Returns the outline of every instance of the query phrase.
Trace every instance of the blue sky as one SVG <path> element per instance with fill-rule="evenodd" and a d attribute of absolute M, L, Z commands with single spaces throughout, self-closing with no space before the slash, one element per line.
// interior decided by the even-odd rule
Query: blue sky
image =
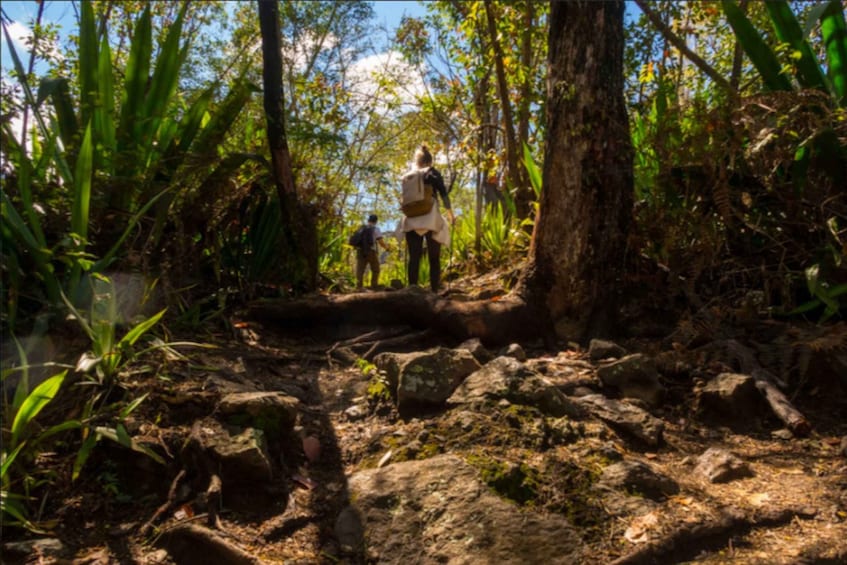
<path fill-rule="evenodd" d="M 382 25 L 390 29 L 396 28 L 404 15 L 418 17 L 422 16 L 427 12 L 421 2 L 410 0 L 380 0 L 372 2 L 376 16 L 374 25 Z M 38 2 L 31 0 L 11 2 L 7 1 L 2 3 L 2 8 L 6 15 L 13 20 L 10 31 L 17 44 L 18 54 L 26 65 L 26 56 L 23 50 L 23 44 L 19 42 L 19 37 L 28 31 L 28 23 L 36 18 L 38 7 Z M 63 35 L 76 31 L 76 15 L 77 9 L 70 0 L 46 0 L 43 21 L 59 24 Z M 13 65 L 4 38 L 0 50 L 2 57 L 1 61 L 4 71 Z"/>

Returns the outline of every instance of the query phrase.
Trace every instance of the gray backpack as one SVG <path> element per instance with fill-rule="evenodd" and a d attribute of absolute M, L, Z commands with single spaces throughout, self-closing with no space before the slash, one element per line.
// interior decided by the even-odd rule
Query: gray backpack
<path fill-rule="evenodd" d="M 401 209 L 407 217 L 412 217 L 421 216 L 429 213 L 434 204 L 433 188 L 432 185 L 424 183 L 424 178 L 429 169 L 428 168 L 411 171 L 402 177 L 402 192 Z"/>

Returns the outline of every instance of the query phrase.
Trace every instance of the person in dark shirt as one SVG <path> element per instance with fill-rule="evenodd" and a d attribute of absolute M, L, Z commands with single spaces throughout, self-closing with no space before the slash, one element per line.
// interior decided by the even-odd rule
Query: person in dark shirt
<path fill-rule="evenodd" d="M 365 229 L 370 230 L 371 235 L 368 240 L 369 245 L 357 249 L 356 268 L 357 288 L 362 290 L 366 267 L 370 265 L 371 273 L 371 288 L 375 290 L 378 286 L 378 282 L 380 271 L 380 265 L 377 250 L 378 245 L 387 250 L 389 249 L 377 224 L 378 219 L 376 215 L 370 214 L 367 225 Z"/>

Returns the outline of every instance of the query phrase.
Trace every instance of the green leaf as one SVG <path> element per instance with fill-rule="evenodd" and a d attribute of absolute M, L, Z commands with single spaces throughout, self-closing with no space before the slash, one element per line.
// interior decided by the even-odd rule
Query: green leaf
<path fill-rule="evenodd" d="M 62 384 L 67 373 L 67 370 L 47 379 L 33 390 L 24 401 L 15 416 L 11 430 L 12 437 L 11 444 L 16 445 L 18 440 L 25 429 L 29 424 L 38 414 L 55 396 Z"/>
<path fill-rule="evenodd" d="M 61 139 L 66 151 L 71 152 L 71 148 L 76 144 L 75 138 L 78 134 L 79 126 L 75 113 L 67 78 L 54 78 L 46 77 L 41 80 L 38 93 L 38 101 L 39 105 L 45 98 L 50 97 L 56 116 Z"/>
<path fill-rule="evenodd" d="M 89 209 L 91 194 L 91 185 L 93 166 L 93 149 L 91 125 L 86 126 L 83 140 L 77 160 L 74 182 L 74 197 L 72 205 L 71 231 L 85 238 L 87 237 L 89 216 Z"/>
<path fill-rule="evenodd" d="M 26 353 L 23 347 L 14 335 L 13 338 L 21 363 L 21 376 L 16 388 L 12 404 L 13 410 L 17 410 L 21 407 L 29 392 L 29 366 L 28 366 Z"/>
<path fill-rule="evenodd" d="M 97 96 L 99 89 L 97 83 L 97 67 L 99 59 L 98 52 L 98 41 L 93 8 L 90 0 L 84 0 L 81 4 L 79 38 L 79 74 L 81 105 L 81 123 L 86 124 L 91 122 L 95 106 L 97 105 Z"/>
<path fill-rule="evenodd" d="M 536 199 L 540 198 L 542 187 L 542 173 L 532 157 L 530 149 L 526 143 L 523 144 L 524 163 L 528 173 L 530 181 L 536 196 Z"/>
<path fill-rule="evenodd" d="M 5 478 L 7 475 L 9 469 L 19 453 L 27 443 L 24 441 L 19 444 L 9 453 L 3 452 L 3 458 L 2 465 L 0 465 L 0 478 Z"/>
<path fill-rule="evenodd" d="M 827 90 L 825 77 L 817 60 L 795 15 L 786 0 L 769 0 L 765 5 L 777 36 L 779 40 L 789 44 L 799 56 L 796 61 L 797 79 L 800 85 L 805 88 Z"/>
<path fill-rule="evenodd" d="M 806 38 L 808 38 L 822 16 L 824 12 L 828 9 L 828 1 L 823 1 L 818 3 L 808 11 L 806 20 L 803 31 Z"/>
<path fill-rule="evenodd" d="M 843 107 L 847 105 L 847 25 L 845 21 L 843 9 L 839 0 L 830 0 L 821 20 L 821 28 L 824 44 L 826 49 L 828 66 L 828 75 L 833 86 L 838 104 Z"/>
<path fill-rule="evenodd" d="M 120 419 L 124 419 L 128 417 L 147 397 L 150 393 L 146 393 L 132 401 L 125 407 L 121 410 L 120 415 Z"/>
<path fill-rule="evenodd" d="M 139 338 L 157 323 L 168 309 L 163 309 L 151 317 L 135 326 L 122 338 L 118 344 L 118 348 L 120 349 L 126 346 L 134 344 Z"/>
<path fill-rule="evenodd" d="M 140 139 L 144 150 L 144 158 L 149 157 L 153 148 L 154 135 L 160 127 L 160 122 L 163 117 L 178 83 L 179 70 L 187 56 L 187 47 L 182 49 L 179 45 L 182 27 L 188 3 L 184 2 L 178 15 L 168 30 L 167 35 L 158 55 L 147 95 L 145 100 L 143 114 L 145 121 Z"/>
<path fill-rule="evenodd" d="M 74 481 L 78 478 L 82 468 L 90 456 L 92 451 L 96 444 L 99 436 L 91 430 L 87 430 L 87 435 L 75 459 L 72 471 L 72 481 Z"/>
<path fill-rule="evenodd" d="M 791 81 L 782 73 L 782 68 L 776 56 L 734 0 L 722 0 L 721 4 L 728 21 L 735 32 L 736 38 L 761 76 L 767 90 L 776 91 L 792 91 Z"/>
<path fill-rule="evenodd" d="M 102 426 L 95 427 L 97 434 L 119 444 L 129 448 L 135 451 L 146 455 L 158 463 L 165 464 L 164 459 L 150 448 L 141 444 L 129 437 L 125 429 L 120 423 L 117 429 L 109 428 Z"/>
<path fill-rule="evenodd" d="M 135 147 L 140 140 L 141 129 L 146 118 L 142 116 L 144 97 L 149 78 L 150 62 L 152 51 L 152 24 L 151 5 L 147 4 L 143 12 L 136 22 L 130 47 L 123 92 L 121 100 L 121 114 L 119 122 L 119 152 L 126 152 Z"/>
<path fill-rule="evenodd" d="M 96 162 L 106 172 L 110 174 L 114 173 L 112 156 L 116 150 L 116 136 L 114 120 L 114 104 L 113 73 L 110 48 L 107 34 L 104 34 L 100 48 L 97 72 L 98 78 L 98 103 L 94 113 L 94 123 L 96 134 Z"/>

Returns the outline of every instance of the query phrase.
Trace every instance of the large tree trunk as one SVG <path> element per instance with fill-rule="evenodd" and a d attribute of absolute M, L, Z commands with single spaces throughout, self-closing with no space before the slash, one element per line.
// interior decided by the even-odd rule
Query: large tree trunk
<path fill-rule="evenodd" d="M 627 233 L 632 213 L 632 151 L 623 94 L 623 1 L 580 1 L 552 2 L 550 18 L 547 135 L 543 174 L 543 191 L 530 262 L 521 284 L 521 290 L 528 301 L 543 306 L 549 313 L 557 335 L 568 339 L 583 340 L 592 335 L 612 333 L 622 283 Z"/>
<path fill-rule="evenodd" d="M 280 253 L 287 281 L 302 290 L 313 290 L 316 286 L 318 270 L 318 250 L 315 213 L 311 207 L 298 201 L 291 156 L 288 146 L 284 120 L 284 95 L 282 87 L 282 75 L 281 34 L 279 4 L 278 0 L 257 0 L 262 40 L 264 101 L 273 177 L 281 209 L 283 236 Z"/>

